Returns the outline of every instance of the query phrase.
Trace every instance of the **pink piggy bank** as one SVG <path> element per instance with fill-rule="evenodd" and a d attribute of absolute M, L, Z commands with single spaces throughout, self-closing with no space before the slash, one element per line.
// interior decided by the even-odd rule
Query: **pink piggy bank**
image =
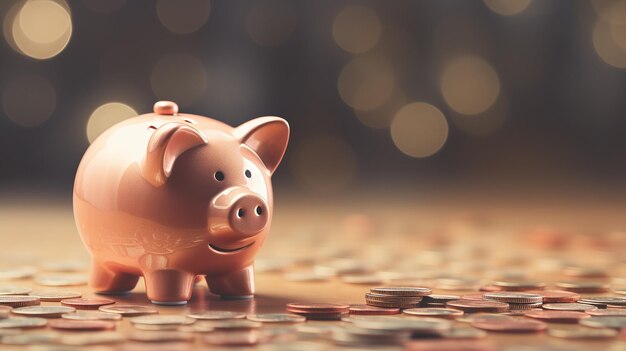
<path fill-rule="evenodd" d="M 212 293 L 227 297 L 248 297 L 254 294 L 253 260 L 269 232 L 273 209 L 271 177 L 283 157 L 289 139 L 289 127 L 286 121 L 277 117 L 259 117 L 234 128 L 215 120 L 197 115 L 179 114 L 177 104 L 161 100 L 154 105 L 154 113 L 131 118 L 115 125 L 98 137 L 87 150 L 78 168 L 74 186 L 73 203 L 75 219 L 82 239 L 92 257 L 90 284 L 98 293 L 121 293 L 133 290 L 140 276 L 144 277 L 148 297 L 154 304 L 184 304 L 191 298 L 193 285 L 197 276 L 204 275 Z"/>

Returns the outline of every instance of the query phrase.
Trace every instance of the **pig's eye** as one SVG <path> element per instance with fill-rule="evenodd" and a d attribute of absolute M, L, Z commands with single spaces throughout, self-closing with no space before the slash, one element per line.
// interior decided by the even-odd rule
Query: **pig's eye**
<path fill-rule="evenodd" d="M 245 170 L 245 171 L 244 173 L 247 178 L 251 178 L 252 175 L 250 170 Z"/>
<path fill-rule="evenodd" d="M 223 172 L 219 171 L 215 173 L 214 176 L 217 181 L 221 181 L 224 180 L 225 176 L 224 176 Z"/>

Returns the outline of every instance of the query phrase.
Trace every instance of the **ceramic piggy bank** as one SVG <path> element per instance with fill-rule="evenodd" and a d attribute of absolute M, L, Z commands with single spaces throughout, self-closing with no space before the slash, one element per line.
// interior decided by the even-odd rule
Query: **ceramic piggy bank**
<path fill-rule="evenodd" d="M 253 261 L 269 231 L 273 209 L 271 177 L 283 157 L 289 138 L 289 127 L 286 121 L 277 117 L 259 117 L 234 128 L 215 120 L 197 115 L 179 114 L 177 104 L 161 100 L 154 105 L 154 113 L 131 118 L 113 126 L 96 139 L 86 152 L 79 166 L 74 184 L 73 203 L 75 218 L 82 240 L 92 256 L 90 284 L 98 293 L 120 293 L 133 290 L 140 276 L 144 277 L 148 299 L 157 304 L 184 304 L 191 298 L 192 288 L 197 276 L 204 276 L 211 291 L 224 297 L 239 297 L 252 296 L 254 292 Z"/>

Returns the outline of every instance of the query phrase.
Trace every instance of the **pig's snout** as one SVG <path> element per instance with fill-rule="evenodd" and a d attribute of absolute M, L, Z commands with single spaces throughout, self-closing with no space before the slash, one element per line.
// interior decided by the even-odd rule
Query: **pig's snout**
<path fill-rule="evenodd" d="M 229 211 L 228 220 L 231 228 L 237 233 L 243 236 L 251 236 L 257 234 L 265 228 L 268 222 L 268 207 L 266 202 L 259 196 L 255 194 L 247 194 L 239 197 L 232 205 Z"/>

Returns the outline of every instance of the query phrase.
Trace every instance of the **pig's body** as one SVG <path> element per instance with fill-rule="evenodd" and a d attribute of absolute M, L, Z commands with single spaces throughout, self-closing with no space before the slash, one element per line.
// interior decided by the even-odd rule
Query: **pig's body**
<path fill-rule="evenodd" d="M 88 149 L 79 166 L 74 187 L 74 212 L 80 234 L 93 259 L 91 284 L 98 292 L 111 293 L 132 290 L 139 276 L 145 276 L 148 297 L 155 303 L 182 303 L 189 300 L 195 275 L 205 275 L 210 288 L 215 293 L 228 296 L 246 296 L 254 293 L 252 263 L 270 228 L 273 202 L 270 176 L 282 157 L 288 136 L 288 127 L 284 121 L 275 117 L 262 117 L 235 128 L 205 117 L 174 113 L 165 116 L 156 104 L 155 113 L 132 118 L 114 126 L 101 135 Z"/>

